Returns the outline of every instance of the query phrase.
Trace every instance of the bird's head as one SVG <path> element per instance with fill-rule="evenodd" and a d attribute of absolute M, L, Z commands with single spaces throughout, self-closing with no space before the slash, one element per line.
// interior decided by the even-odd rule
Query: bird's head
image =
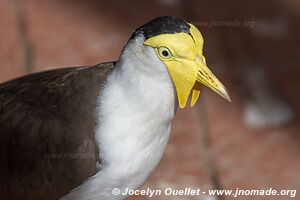
<path fill-rule="evenodd" d="M 151 48 L 155 51 L 157 57 L 166 67 L 176 89 L 179 105 L 183 109 L 186 105 L 190 92 L 192 94 L 190 106 L 194 106 L 199 96 L 202 84 L 208 87 L 221 96 L 230 101 L 230 98 L 224 86 L 209 69 L 206 63 L 206 60 L 203 54 L 203 46 L 204 40 L 199 30 L 193 25 L 175 17 L 166 16 L 157 18 L 151 21 L 137 29 L 132 36 L 133 39 L 139 35 L 143 35 L 145 37 L 143 44 Z"/>

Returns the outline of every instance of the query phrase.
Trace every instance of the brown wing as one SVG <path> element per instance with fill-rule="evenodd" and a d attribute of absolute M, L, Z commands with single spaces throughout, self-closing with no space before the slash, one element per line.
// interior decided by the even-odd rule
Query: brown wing
<path fill-rule="evenodd" d="M 113 67 L 115 63 L 105 63 L 90 67 L 78 67 L 61 69 L 33 74 L 10 81 L 0 85 L 0 199 L 44 199 L 57 199 L 76 187 L 86 179 L 96 173 L 96 164 L 99 160 L 99 154 L 94 141 L 95 117 L 96 100 L 107 75 Z"/>

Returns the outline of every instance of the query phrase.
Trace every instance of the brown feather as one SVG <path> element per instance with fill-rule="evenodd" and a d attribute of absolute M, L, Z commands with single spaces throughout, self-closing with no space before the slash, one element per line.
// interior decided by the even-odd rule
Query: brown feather
<path fill-rule="evenodd" d="M 90 67 L 77 67 L 54 70 L 29 75 L 4 83 L 0 85 L 0 199 L 15 199 L 19 200 L 38 199 L 49 200 L 58 199 L 79 185 L 86 179 L 97 172 L 96 165 L 99 161 L 99 153 L 94 140 L 94 132 L 96 124 L 95 115 L 97 99 L 108 73 L 113 69 L 115 63 L 105 63 Z"/>

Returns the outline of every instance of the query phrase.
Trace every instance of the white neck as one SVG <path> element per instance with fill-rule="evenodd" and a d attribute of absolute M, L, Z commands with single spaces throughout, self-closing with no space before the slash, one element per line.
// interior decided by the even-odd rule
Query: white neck
<path fill-rule="evenodd" d="M 64 200 L 71 199 L 86 199 L 93 200 L 100 199 L 104 200 L 111 199 L 123 199 L 127 196 L 113 196 L 111 192 L 113 188 L 118 188 L 124 191 L 127 189 L 135 189 L 141 186 L 159 162 L 162 156 L 169 137 L 171 121 L 174 116 L 176 108 L 174 89 L 166 68 L 157 58 L 153 49 L 149 47 L 144 47 L 140 49 L 134 44 L 127 46 L 114 70 L 108 77 L 107 82 L 99 97 L 98 120 L 98 125 L 95 136 L 99 148 L 101 159 L 101 169 L 98 173 L 68 195 L 64 197 Z M 132 53 L 132 49 L 137 49 L 137 53 Z"/>

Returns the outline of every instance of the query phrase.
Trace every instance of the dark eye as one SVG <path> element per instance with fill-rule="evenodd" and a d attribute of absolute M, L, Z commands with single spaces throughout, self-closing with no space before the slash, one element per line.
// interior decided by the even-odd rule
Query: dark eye
<path fill-rule="evenodd" d="M 164 50 L 163 52 L 162 50 L 162 55 L 166 57 L 170 56 L 169 55 L 169 52 Z"/>
<path fill-rule="evenodd" d="M 165 47 L 160 47 L 158 50 L 159 56 L 164 59 L 167 59 L 172 57 L 172 55 L 169 49 Z"/>

